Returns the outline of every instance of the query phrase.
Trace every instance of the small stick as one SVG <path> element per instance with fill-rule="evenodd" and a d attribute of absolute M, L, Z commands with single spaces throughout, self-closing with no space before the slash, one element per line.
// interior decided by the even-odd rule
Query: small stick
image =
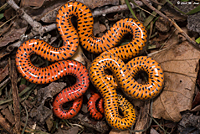
<path fill-rule="evenodd" d="M 34 20 L 22 9 L 13 1 L 15 0 L 8 0 L 7 2 L 13 9 L 17 11 L 21 18 L 22 18 L 28 22 L 33 28 L 32 32 L 33 32 L 34 35 L 38 34 L 42 35 L 46 32 L 48 32 L 48 31 L 56 28 L 54 23 L 52 26 L 52 24 L 48 26 L 43 26 L 38 22 Z M 49 29 L 49 30 L 47 29 L 48 27 Z"/>
<path fill-rule="evenodd" d="M 13 90 L 12 93 L 13 104 L 14 112 L 15 126 L 14 124 L 13 132 L 16 134 L 21 134 L 20 131 L 21 126 L 20 123 L 20 110 L 19 97 L 18 93 L 17 80 L 17 74 L 14 60 L 11 61 L 9 58 L 9 69 L 11 81 L 12 89 Z"/>
<path fill-rule="evenodd" d="M 200 48 L 198 44 L 185 33 L 176 23 L 176 22 L 166 16 L 161 12 L 155 8 L 145 0 L 141 0 L 142 2 L 152 10 L 167 20 L 173 24 L 174 26 L 179 32 L 180 33 L 185 37 L 188 41 L 189 42 L 196 48 L 200 50 Z"/>
<path fill-rule="evenodd" d="M 109 8 L 102 10 L 99 9 L 95 10 L 92 12 L 93 16 L 94 17 L 101 16 L 99 15 L 104 15 L 105 17 L 106 14 L 122 11 L 129 10 L 128 6 L 125 4 L 117 6 L 113 6 Z M 143 3 L 140 1 L 135 1 L 135 3 L 139 6 L 143 6 Z M 138 6 L 136 6 L 132 3 L 130 3 L 131 7 L 131 8 L 135 8 Z"/>

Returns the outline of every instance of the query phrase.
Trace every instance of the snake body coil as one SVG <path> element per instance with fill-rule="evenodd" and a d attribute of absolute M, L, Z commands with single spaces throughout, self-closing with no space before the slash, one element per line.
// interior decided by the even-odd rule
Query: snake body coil
<path fill-rule="evenodd" d="M 133 124 L 135 119 L 135 115 L 133 114 L 125 114 L 124 117 L 120 116 L 118 109 L 119 108 L 118 99 L 115 87 L 113 86 L 113 82 L 107 79 L 105 71 L 107 69 L 111 70 L 115 77 L 118 83 L 118 86 L 122 88 L 125 93 L 133 98 L 143 100 L 152 98 L 159 94 L 162 88 L 162 85 L 164 80 L 163 76 L 163 72 L 161 68 L 158 64 L 157 62 L 152 59 L 145 56 L 141 56 L 133 59 L 126 64 L 118 57 L 111 55 L 109 55 L 105 54 L 98 57 L 94 60 L 90 68 L 90 78 L 92 82 L 100 92 L 104 99 L 104 104 L 106 120 L 107 120 L 109 124 L 115 128 L 123 130 L 129 128 Z M 140 71 L 145 71 L 148 75 L 148 82 L 144 85 L 138 83 L 134 80 L 134 76 Z M 130 106 L 123 108 L 127 110 L 132 108 Z"/>
<path fill-rule="evenodd" d="M 145 44 L 147 36 L 145 28 L 140 22 L 130 18 L 121 20 L 117 22 L 101 37 L 93 37 L 93 19 L 92 14 L 88 7 L 79 2 L 69 2 L 63 5 L 58 12 L 56 21 L 58 30 L 63 40 L 63 46 L 58 48 L 53 47 L 41 40 L 37 39 L 32 39 L 24 42 L 19 48 L 16 55 L 16 65 L 18 70 L 22 75 L 24 77 L 31 82 L 39 84 L 45 84 L 56 80 L 65 75 L 74 75 L 77 79 L 77 83 L 71 87 L 64 90 L 57 96 L 53 104 L 54 113 L 59 117 L 65 119 L 73 117 L 78 111 L 82 102 L 81 95 L 87 90 L 89 83 L 89 77 L 86 68 L 81 64 L 77 62 L 67 60 L 66 59 L 71 57 L 75 52 L 80 41 L 83 47 L 88 51 L 94 53 L 102 53 L 99 57 L 94 60 L 90 69 L 90 76 L 93 83 L 100 91 L 102 96 L 104 97 L 104 103 L 106 119 L 111 126 L 118 129 L 126 129 L 134 123 L 135 119 L 135 113 L 133 107 L 126 99 L 121 96 L 117 96 L 112 75 L 108 81 L 108 75 L 104 73 L 105 69 L 109 68 L 113 73 L 119 85 L 124 91 L 124 92 L 137 99 L 147 99 L 157 95 L 160 91 L 162 86 L 163 78 L 162 70 L 154 60 L 144 57 L 132 60 L 126 67 L 122 60 L 126 60 L 135 56 L 141 51 Z M 35 67 L 30 60 L 30 56 L 33 54 L 37 54 L 49 61 L 58 61 L 49 66 L 42 68 Z M 139 84 L 132 78 L 139 70 L 143 70 L 147 72 L 149 76 L 148 84 L 144 85 Z M 126 33 L 131 33 L 133 37 L 132 41 L 126 45 L 115 47 Z M 77 99 L 68 112 L 62 108 L 63 103 L 70 101 L 76 99 Z M 73 16 L 77 16 L 77 32 L 72 23 L 71 19 Z M 118 106 L 124 115 L 123 117 L 119 115 Z M 129 72 L 131 69 L 134 73 L 131 75 Z M 61 60 L 65 60 L 67 61 L 59 61 Z"/>
<path fill-rule="evenodd" d="M 85 93 L 89 85 L 89 77 L 87 69 L 80 63 L 76 61 L 70 60 L 65 60 L 56 62 L 49 66 L 41 68 L 34 66 L 31 62 L 30 58 L 33 53 L 39 48 L 44 50 L 45 52 L 45 48 L 41 48 L 40 44 L 43 44 L 44 42 L 40 40 L 30 40 L 25 42 L 19 47 L 19 48 L 16 55 L 16 66 L 17 68 L 24 78 L 33 83 L 40 84 L 44 84 L 49 83 L 58 79 L 66 75 L 72 75 L 77 78 L 76 79 L 76 83 L 72 86 L 65 89 L 59 93 L 59 94 L 56 98 L 53 104 L 53 110 L 56 116 L 65 119 L 71 118 L 77 114 L 80 109 L 82 105 L 82 94 Z M 63 104 L 73 100 L 75 100 L 72 107 L 68 110 L 64 110 L 62 106 Z M 48 57 L 51 58 L 51 56 Z M 52 57 L 53 59 L 53 54 Z"/>
<path fill-rule="evenodd" d="M 103 118 L 104 111 L 103 106 L 103 100 L 100 95 L 101 94 L 95 93 L 89 98 L 87 105 L 88 109 L 88 110 L 90 114 L 92 117 L 93 118 L 97 120 L 99 120 Z M 98 101 L 99 99 L 99 103 Z M 97 104 L 97 108 L 96 106 Z"/>

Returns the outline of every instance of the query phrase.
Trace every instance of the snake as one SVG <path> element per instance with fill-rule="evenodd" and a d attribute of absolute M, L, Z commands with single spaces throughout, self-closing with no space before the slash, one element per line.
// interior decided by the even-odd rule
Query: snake
<path fill-rule="evenodd" d="M 94 120 L 99 120 L 103 118 L 104 111 L 103 106 L 103 100 L 99 93 L 93 93 L 89 99 L 87 103 L 87 107 L 90 114 L 92 118 L 96 119 Z"/>
<path fill-rule="evenodd" d="M 74 99 L 79 99 L 89 86 L 89 77 L 86 68 L 82 65 L 74 61 L 68 60 L 67 59 L 73 56 L 77 49 L 79 44 L 81 44 L 83 48 L 92 53 L 101 54 L 101 58 L 103 58 L 102 55 L 110 55 L 121 60 L 126 60 L 132 58 L 142 51 L 147 39 L 147 33 L 142 23 L 134 19 L 130 18 L 122 19 L 118 21 L 101 37 L 95 37 L 93 34 L 93 27 L 94 21 L 91 10 L 86 6 L 79 2 L 74 1 L 64 4 L 59 10 L 56 19 L 56 23 L 58 31 L 61 36 L 64 44 L 60 47 L 54 47 L 42 40 L 38 39 L 31 39 L 23 43 L 18 49 L 16 56 L 16 66 L 20 74 L 26 79 L 31 82 L 38 84 L 46 84 L 59 79 L 65 75 L 74 75 L 80 83 L 76 84 L 71 87 L 67 88 L 59 93 L 53 103 L 53 110 L 56 115 L 60 118 L 65 119 L 77 112 L 76 108 L 80 109 L 80 103 L 83 101 L 78 100 L 76 104 L 71 107 L 68 114 L 65 114 L 68 112 L 62 108 L 63 104 Z M 108 123 L 116 128 L 123 129 L 127 127 L 120 127 L 119 123 L 116 119 L 112 121 L 113 118 L 110 118 L 110 116 L 116 115 L 116 118 L 119 118 L 118 111 L 115 107 L 115 105 L 119 105 L 119 108 L 126 113 L 132 113 L 126 117 L 128 118 L 131 114 L 130 124 L 125 118 L 123 125 L 128 124 L 128 127 L 135 120 L 135 115 L 131 105 L 126 99 L 121 96 L 120 97 L 118 104 L 115 103 L 113 107 L 108 108 L 112 102 L 118 100 L 115 95 L 109 95 L 113 93 L 109 93 L 110 89 L 103 92 L 101 88 L 100 90 L 101 94 L 104 98 L 104 103 L 106 119 Z M 31 62 L 30 58 L 32 54 L 40 55 L 44 59 L 54 63 L 49 66 L 41 68 L 34 66 Z M 98 88 L 100 80 L 97 80 L 97 78 L 101 79 L 105 77 L 100 77 L 98 70 L 95 70 L 95 66 L 93 63 L 94 68 L 90 67 L 90 76 L 93 84 L 97 83 L 96 87 Z M 128 32 L 132 35 L 132 40 L 127 44 L 119 47 L 115 47 Z M 74 15 L 77 19 L 77 31 L 74 27 L 71 20 Z M 103 85 L 107 86 L 110 82 L 106 76 L 107 82 L 103 81 Z M 96 58 L 101 61 L 107 61 L 103 59 Z M 112 101 L 105 101 L 105 97 L 106 98 Z M 94 74 L 98 74 L 98 76 L 94 76 Z M 150 96 L 146 95 L 146 99 Z M 74 64 L 78 65 L 75 68 Z M 150 94 L 150 91 L 146 92 Z M 126 70 L 128 68 L 123 68 Z M 114 114 L 110 114 L 114 112 L 115 110 Z M 111 113 L 108 113 L 109 110 Z M 77 72 L 75 71 L 80 70 Z"/>
<path fill-rule="evenodd" d="M 107 74 L 105 70 L 107 69 L 111 70 L 114 76 L 114 79 L 116 79 L 119 86 L 125 94 L 134 99 L 138 99 L 143 100 L 151 99 L 157 96 L 161 92 L 164 80 L 164 75 L 162 69 L 156 61 L 151 58 L 146 56 L 142 56 L 136 57 L 131 60 L 126 64 L 124 63 L 122 59 L 113 55 L 109 54 L 105 54 L 99 56 L 95 59 L 93 61 L 89 71 L 90 79 L 94 86 L 98 89 L 101 94 L 103 98 L 104 104 L 104 111 L 107 122 L 114 128 L 121 130 L 129 129 L 135 122 L 135 113 L 129 112 L 123 115 L 123 116 L 119 114 L 119 109 L 120 107 L 118 99 L 118 95 L 116 91 L 116 87 L 113 85 L 113 81 L 107 78 Z M 145 84 L 139 84 L 134 78 L 138 73 L 143 71 L 146 72 L 148 76 L 148 82 Z M 122 107 L 126 110 L 134 109 L 133 108 L 130 103 L 127 107 Z"/>
<path fill-rule="evenodd" d="M 70 60 L 61 60 L 54 63 L 46 67 L 36 67 L 31 61 L 31 55 L 36 53 L 38 54 L 41 52 L 37 49 L 41 47 L 40 44 L 46 43 L 38 39 L 34 39 L 26 41 L 18 48 L 18 49 L 16 53 L 16 66 L 18 70 L 24 78 L 30 82 L 38 84 L 46 84 L 57 80 L 64 76 L 69 75 L 73 75 L 76 79 L 76 83 L 73 85 L 62 90 L 56 97 L 53 103 L 53 108 L 54 114 L 60 118 L 64 119 L 68 119 L 74 117 L 79 111 L 82 105 L 83 99 L 82 95 L 84 94 L 89 86 L 89 76 L 88 71 L 84 65 L 76 61 Z M 66 110 L 63 108 L 63 104 L 70 101 L 72 101 L 75 100 L 69 110 Z M 48 58 L 53 58 L 53 54 L 51 57 L 50 54 Z M 40 48 L 44 50 L 41 51 L 45 51 L 45 48 Z"/>

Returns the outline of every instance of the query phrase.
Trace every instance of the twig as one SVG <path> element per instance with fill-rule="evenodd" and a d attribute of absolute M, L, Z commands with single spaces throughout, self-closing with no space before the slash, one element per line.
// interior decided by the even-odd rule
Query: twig
<path fill-rule="evenodd" d="M 98 9 L 93 11 L 92 15 L 93 13 L 93 17 L 96 17 L 101 15 L 105 15 L 111 13 L 122 11 L 129 10 L 129 9 L 126 4 L 122 4 L 124 5 L 114 6 L 113 6 L 109 8 L 102 10 Z M 139 6 L 143 6 L 143 3 L 140 1 L 135 1 L 135 3 Z M 131 3 L 130 2 L 131 8 L 135 8 L 137 7 L 133 4 Z"/>
<path fill-rule="evenodd" d="M 155 8 L 145 0 L 142 0 L 142 2 L 152 10 L 167 20 L 170 21 L 179 32 L 181 34 L 185 37 L 188 41 L 189 42 L 196 48 L 200 50 L 200 48 L 198 44 L 185 33 L 176 23 L 176 22 L 166 16 L 161 12 Z"/>
<path fill-rule="evenodd" d="M 22 9 L 13 1 L 15 0 L 8 0 L 7 3 L 15 10 L 16 10 L 21 17 L 22 18 L 28 22 L 33 28 L 32 30 L 33 34 L 33 35 L 37 35 L 38 34 L 42 35 L 46 32 L 49 32 L 47 31 L 52 30 L 52 26 L 54 30 L 56 28 L 55 25 L 56 24 L 54 24 L 47 26 L 43 26 L 38 22 L 34 20 Z M 49 28 L 49 30 L 48 29 L 46 28 Z"/>
<path fill-rule="evenodd" d="M 6 3 L 0 7 L 0 11 L 1 11 L 7 7 L 9 5 Z"/>
<path fill-rule="evenodd" d="M 0 83 L 0 89 L 1 91 L 1 87 L 8 83 L 8 82 L 10 79 L 10 77 L 6 78 L 3 82 Z"/>
<path fill-rule="evenodd" d="M 138 8 L 151 15 L 155 17 L 157 16 L 153 14 L 146 10 L 142 8 L 138 5 L 137 6 L 137 2 L 136 4 L 134 0 L 131 0 L 132 3 Z"/>
<path fill-rule="evenodd" d="M 16 17 L 18 17 L 16 15 L 14 16 L 10 19 L 5 22 L 1 25 L 0 24 L 0 29 L 2 27 L 7 23 L 12 20 Z"/>
<path fill-rule="evenodd" d="M 24 127 L 21 134 L 24 134 L 27 124 L 29 115 L 28 116 L 28 112 L 26 106 L 24 104 L 24 106 L 26 113 L 26 119 Z"/>
<path fill-rule="evenodd" d="M 29 95 L 29 92 L 30 92 L 37 86 L 34 84 L 30 84 L 29 86 L 24 89 L 24 90 L 19 93 L 19 97 L 21 97 L 26 93 L 28 92 Z M 6 100 L 2 100 L 0 101 L 0 105 L 1 105 L 12 102 L 14 100 L 11 98 Z M 20 103 L 23 99 L 24 101 L 24 98 L 26 98 L 28 95 L 27 96 L 23 98 L 22 97 Z"/>
<path fill-rule="evenodd" d="M 13 103 L 14 113 L 15 125 L 13 130 L 15 134 L 20 134 L 20 109 L 19 98 L 17 84 L 17 74 L 16 70 L 15 63 L 14 61 L 9 60 L 9 69 L 11 81 L 12 89 L 13 90 L 12 93 Z"/>

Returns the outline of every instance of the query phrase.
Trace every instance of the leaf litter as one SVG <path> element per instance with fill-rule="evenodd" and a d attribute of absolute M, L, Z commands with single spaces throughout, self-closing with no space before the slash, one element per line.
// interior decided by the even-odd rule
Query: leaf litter
<path fill-rule="evenodd" d="M 40 89 L 38 92 L 37 97 L 37 107 L 32 109 L 30 113 L 30 117 L 35 118 L 36 118 L 36 120 L 40 123 L 44 124 L 47 118 L 51 115 L 53 115 L 52 109 L 46 106 L 45 105 L 45 101 L 50 100 L 48 99 L 52 100 L 50 101 L 51 103 L 53 99 L 53 95 L 54 96 L 62 90 L 66 85 L 66 83 L 62 82 L 56 83 L 58 82 L 52 82 L 52 83 L 45 87 Z"/>

